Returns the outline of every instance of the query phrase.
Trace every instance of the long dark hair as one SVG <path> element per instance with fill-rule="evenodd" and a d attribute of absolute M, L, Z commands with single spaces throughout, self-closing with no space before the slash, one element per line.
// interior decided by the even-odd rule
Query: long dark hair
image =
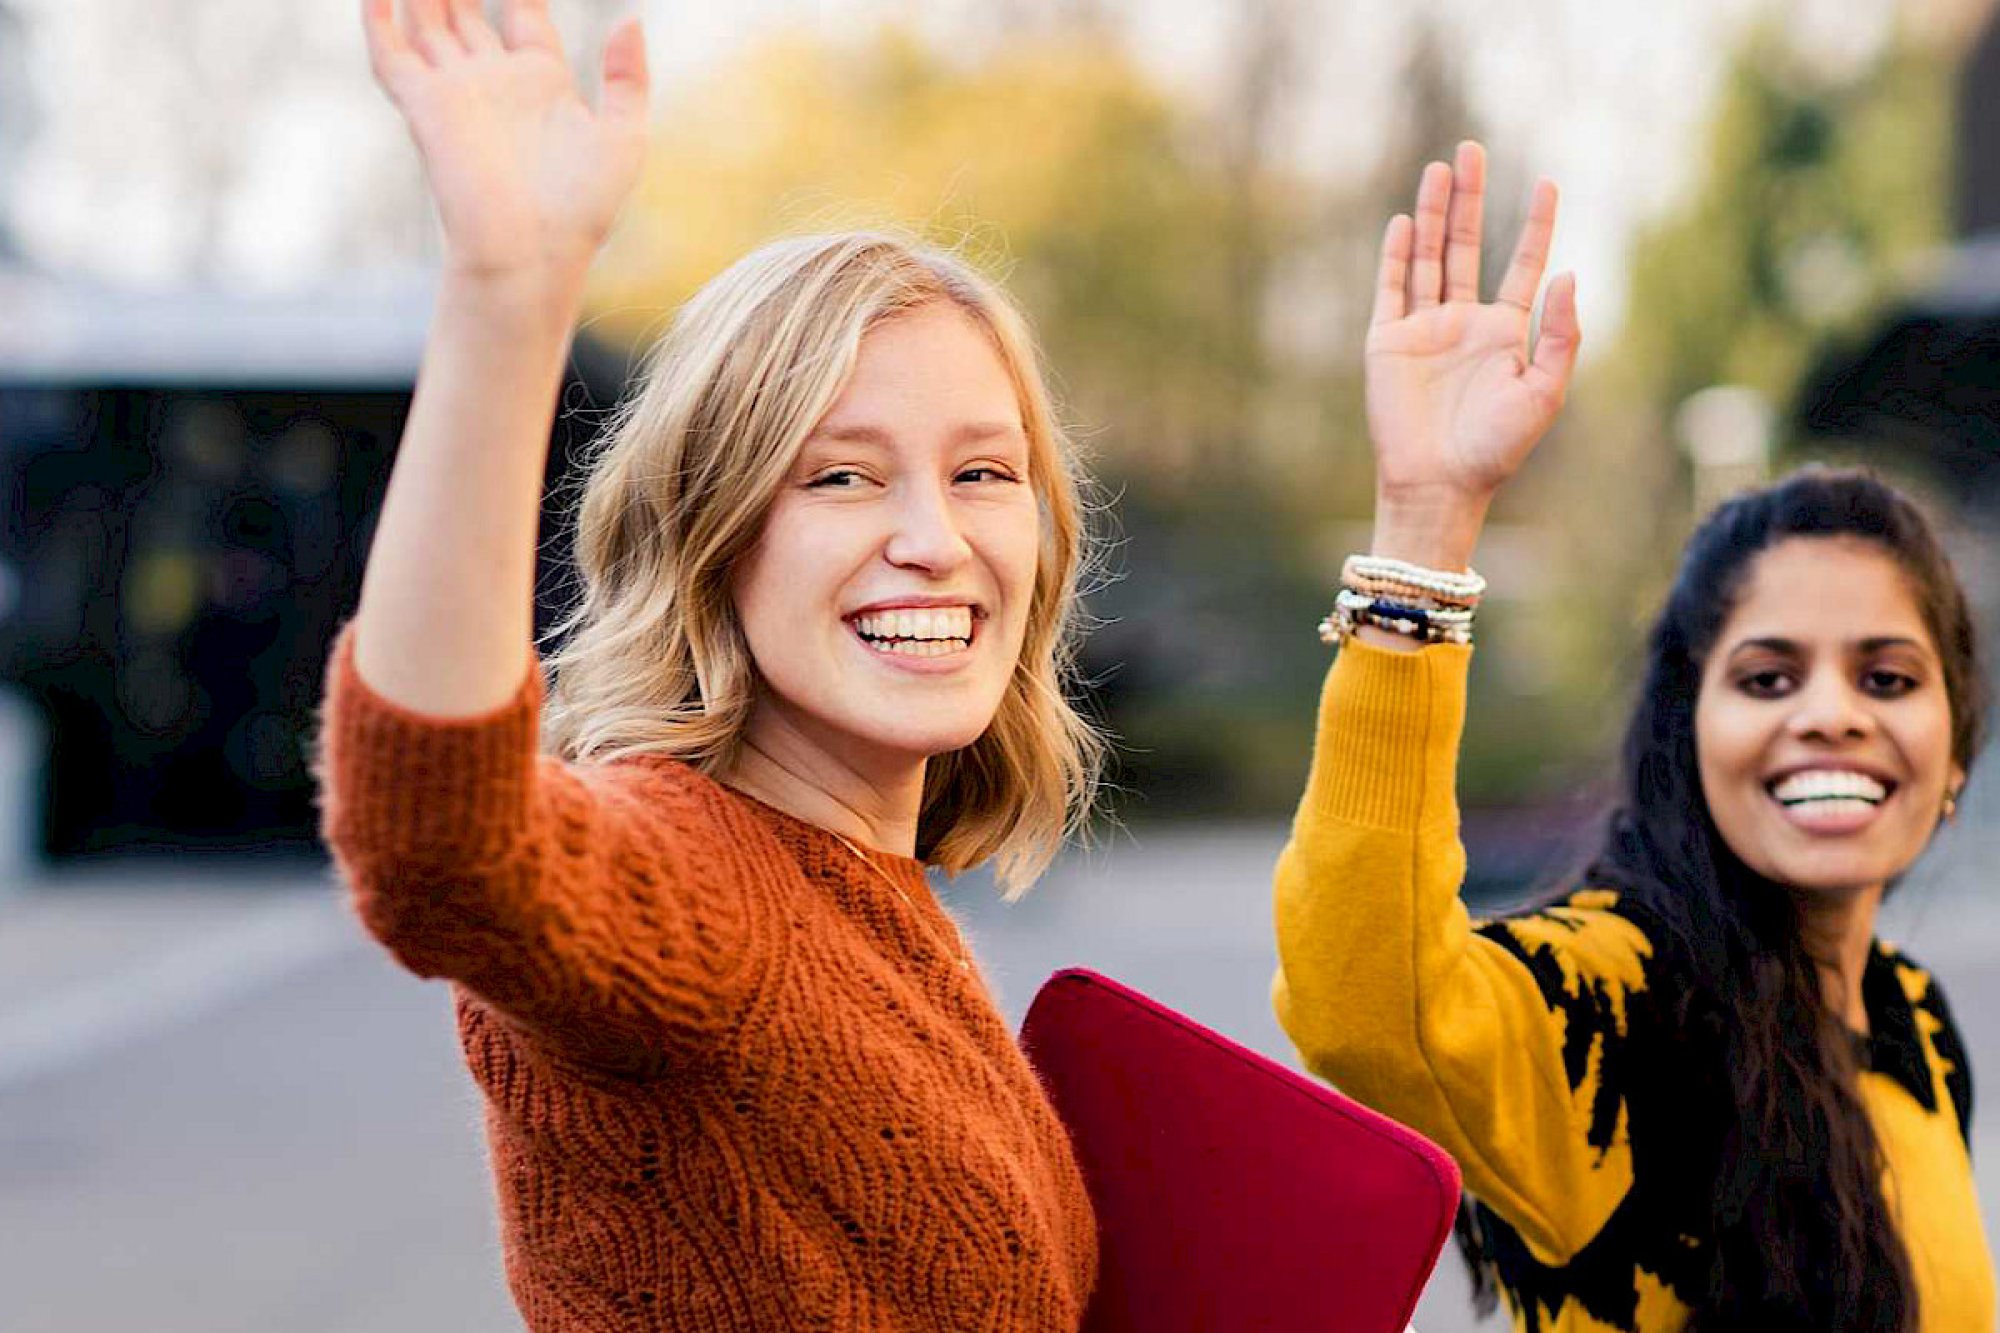
<path fill-rule="evenodd" d="M 1953 758 L 1968 771 L 1982 743 L 1987 694 L 1963 589 L 1930 526 L 1912 501 L 1871 471 L 1812 467 L 1723 503 L 1695 531 L 1649 639 L 1643 681 L 1623 739 L 1620 789 L 1586 883 L 1615 888 L 1654 938 L 1653 1035 L 1667 1040 L 1677 1107 L 1671 1155 L 1684 1192 L 1677 1210 L 1702 1230 L 1703 1258 L 1683 1274 L 1692 1330 L 1911 1330 L 1918 1324 L 1910 1262 L 1880 1190 L 1880 1147 L 1855 1087 L 1856 1055 L 1844 1024 L 1825 1002 L 1819 971 L 1805 949 L 1794 897 L 1746 867 L 1719 834 L 1700 784 L 1694 720 L 1704 665 L 1760 553 L 1788 537 L 1855 538 L 1876 544 L 1903 569 L 1939 655 L 1951 716 Z M 1490 1309 L 1488 1257 L 1469 1209 L 1459 1237 Z"/>

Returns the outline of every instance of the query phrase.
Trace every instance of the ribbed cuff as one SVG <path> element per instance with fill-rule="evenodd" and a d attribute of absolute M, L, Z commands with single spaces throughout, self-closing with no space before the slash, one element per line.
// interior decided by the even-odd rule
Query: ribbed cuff
<path fill-rule="evenodd" d="M 489 712 L 458 718 L 441 718 L 409 710 L 372 690 L 354 663 L 355 628 L 351 621 L 337 635 L 329 656 L 321 732 L 322 836 L 334 850 L 349 857 L 412 857 L 463 865 L 487 864 L 516 846 L 528 820 L 538 746 L 539 718 L 544 682 L 538 659 L 513 698 Z"/>
<path fill-rule="evenodd" d="M 1313 763 L 1304 808 L 1322 817 L 1379 828 L 1412 828 L 1454 814 L 1457 754 L 1462 733 L 1471 648 L 1466 645 L 1432 644 L 1413 652 L 1395 652 L 1352 638 L 1343 644 L 1322 691 Z"/>

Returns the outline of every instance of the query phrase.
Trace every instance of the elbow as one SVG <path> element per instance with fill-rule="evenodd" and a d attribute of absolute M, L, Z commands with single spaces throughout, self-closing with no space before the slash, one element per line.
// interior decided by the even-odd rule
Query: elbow
<path fill-rule="evenodd" d="M 1272 1010 L 1304 1067 L 1318 1078 L 1345 1088 L 1381 1060 L 1386 1044 L 1381 1025 L 1365 1020 L 1343 1021 L 1342 1007 L 1302 1000 L 1290 987 L 1281 966 L 1272 983 Z"/>
<path fill-rule="evenodd" d="M 406 970 L 423 979 L 456 976 L 462 970 L 454 961 L 464 951 L 463 942 L 483 934 L 471 906 L 477 887 L 448 876 L 421 873 L 411 868 L 342 861 L 340 867 L 352 911 L 364 930 Z"/>
<path fill-rule="evenodd" d="M 394 895 L 381 892 L 377 886 L 355 885 L 350 892 L 350 904 L 364 931 L 404 969 L 420 978 L 433 979 L 444 974 L 443 963 L 429 943 L 427 932 L 416 923 L 414 914 Z"/>

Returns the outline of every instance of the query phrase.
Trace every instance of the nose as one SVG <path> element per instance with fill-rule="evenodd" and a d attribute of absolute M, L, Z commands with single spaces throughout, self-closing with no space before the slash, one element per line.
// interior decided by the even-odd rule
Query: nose
<path fill-rule="evenodd" d="M 1794 697 L 1795 706 L 1788 721 L 1788 727 L 1796 737 L 1835 741 L 1864 738 L 1874 730 L 1875 719 L 1865 696 L 1837 672 L 1824 671 L 1809 678 Z"/>
<path fill-rule="evenodd" d="M 971 547 L 949 493 L 943 484 L 912 481 L 901 487 L 893 512 L 892 529 L 885 547 L 885 559 L 900 568 L 922 570 L 933 576 L 953 573 L 971 557 Z"/>

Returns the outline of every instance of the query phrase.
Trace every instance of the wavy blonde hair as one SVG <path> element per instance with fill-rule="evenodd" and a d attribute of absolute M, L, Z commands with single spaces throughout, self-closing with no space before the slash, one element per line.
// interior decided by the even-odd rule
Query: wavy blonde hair
<path fill-rule="evenodd" d="M 683 307 L 648 359 L 639 390 L 617 410 L 589 465 L 579 512 L 575 551 L 582 596 L 549 637 L 562 645 L 546 661 L 552 678 L 543 717 L 544 748 L 566 759 L 599 762 L 640 753 L 671 755 L 715 777 L 734 762 L 759 680 L 731 595 L 731 574 L 758 540 L 766 515 L 806 438 L 838 398 L 870 328 L 936 301 L 950 301 L 989 336 L 1016 389 L 1041 518 L 1040 551 L 1021 654 L 994 719 L 977 741 L 928 763 L 916 848 L 919 858 L 953 873 L 993 860 L 1008 898 L 1024 893 L 1084 820 L 1095 798 L 1106 742 L 1069 700 L 1079 622 L 1078 587 L 1089 549 L 1074 449 L 1056 416 L 1026 320 L 1003 292 L 954 255 L 881 231 L 783 239 L 756 250 L 713 279 Z"/>

